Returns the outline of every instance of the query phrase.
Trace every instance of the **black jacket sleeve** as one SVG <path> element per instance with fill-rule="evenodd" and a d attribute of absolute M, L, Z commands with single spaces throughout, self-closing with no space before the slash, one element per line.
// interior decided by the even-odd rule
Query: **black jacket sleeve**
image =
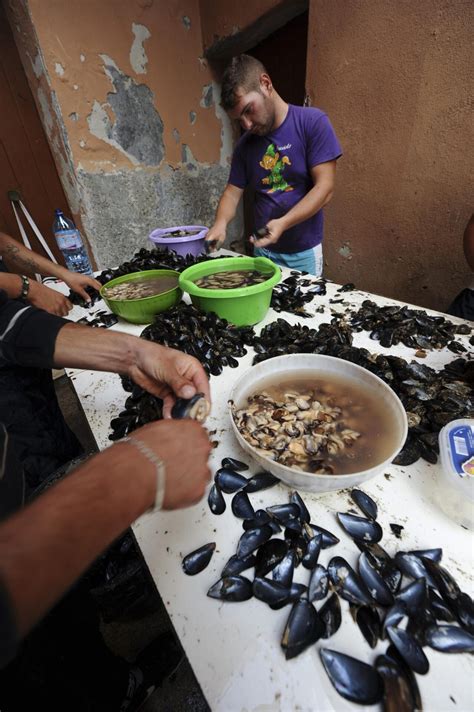
<path fill-rule="evenodd" d="M 21 301 L 9 299 L 5 292 L 0 290 L 0 365 L 11 364 L 29 367 L 52 368 L 56 337 L 62 327 L 71 322 L 26 304 Z"/>

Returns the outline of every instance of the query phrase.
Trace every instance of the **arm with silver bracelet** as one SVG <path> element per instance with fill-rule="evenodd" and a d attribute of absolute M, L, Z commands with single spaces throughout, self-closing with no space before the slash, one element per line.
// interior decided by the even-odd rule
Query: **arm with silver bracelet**
<path fill-rule="evenodd" d="M 141 440 L 132 436 L 128 436 L 123 438 L 120 442 L 130 443 L 150 462 L 156 467 L 156 488 L 155 501 L 153 507 L 148 510 L 150 512 L 155 512 L 162 509 L 165 494 L 166 482 L 166 469 L 163 460 L 150 448 Z"/>

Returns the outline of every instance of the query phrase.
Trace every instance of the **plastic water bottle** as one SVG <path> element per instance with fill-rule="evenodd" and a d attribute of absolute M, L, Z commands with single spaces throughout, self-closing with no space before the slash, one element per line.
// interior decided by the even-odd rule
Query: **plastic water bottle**
<path fill-rule="evenodd" d="M 92 274 L 92 270 L 86 250 L 84 246 L 80 232 L 71 219 L 65 217 L 63 213 L 60 209 L 55 209 L 55 219 L 53 225 L 53 231 L 57 244 L 63 255 L 65 260 L 67 269 L 84 274 Z"/>

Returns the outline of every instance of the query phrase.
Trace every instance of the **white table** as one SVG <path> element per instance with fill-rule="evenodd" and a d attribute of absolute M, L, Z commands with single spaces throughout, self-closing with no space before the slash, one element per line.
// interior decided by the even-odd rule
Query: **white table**
<path fill-rule="evenodd" d="M 213 712 L 323 711 L 361 709 L 336 694 L 319 660 L 318 648 L 327 646 L 370 663 L 388 646 L 384 643 L 371 650 L 349 614 L 347 602 L 341 600 L 344 621 L 337 634 L 327 641 L 320 641 L 295 659 L 286 662 L 280 646 L 281 635 L 290 611 L 290 605 L 276 612 L 255 598 L 243 603 L 221 603 L 206 596 L 207 589 L 219 579 L 222 567 L 234 552 L 243 528 L 230 509 L 231 495 L 226 495 L 228 506 L 223 516 L 213 516 L 205 500 L 192 508 L 175 512 L 143 516 L 133 526 L 134 533 L 197 678 Z M 447 518 L 436 505 L 435 482 L 439 464 L 431 465 L 421 460 L 409 467 L 389 466 L 385 473 L 365 484 L 363 489 L 375 499 L 379 508 L 379 521 L 385 533 L 381 544 L 389 551 L 443 547 L 443 565 L 456 577 L 461 587 L 472 595 L 473 538 L 471 533 Z M 468 655 L 445 655 L 425 648 L 431 664 L 428 676 L 417 676 L 425 710 L 462 712 L 474 709 L 473 658 Z M 109 422 L 122 408 L 127 395 L 121 387 L 119 376 L 89 371 L 73 371 L 71 378 L 99 447 L 108 447 Z M 251 365 L 254 350 L 250 349 L 237 369 L 226 368 L 220 376 L 211 378 L 213 404 L 212 413 L 206 424 L 218 446 L 212 453 L 211 466 L 215 472 L 224 456 L 233 456 L 248 462 L 253 473 L 259 469 L 238 446 L 231 431 L 227 408 L 228 395 L 236 379 Z M 338 525 L 334 514 L 354 506 L 346 491 L 324 495 L 302 494 L 314 522 L 334 532 L 342 540 L 337 547 L 321 552 L 320 561 L 324 566 L 335 553 L 345 557 L 355 568 L 358 552 L 356 546 Z M 316 327 L 344 308 L 342 304 L 329 305 L 329 298 L 340 298 L 357 308 L 367 297 L 382 305 L 397 302 L 357 291 L 337 294 L 338 285 L 328 283 L 326 297 L 316 296 L 306 309 L 315 316 L 306 320 L 287 313 L 269 312 L 258 330 L 278 317 Z M 186 577 L 181 568 L 182 556 L 212 540 L 218 545 L 208 568 L 195 577 Z M 354 345 L 368 348 L 371 352 L 395 354 L 410 360 L 414 358 L 414 350 L 401 346 L 385 349 L 363 332 L 354 335 Z M 283 484 L 250 496 L 255 509 L 287 501 L 289 491 Z M 419 361 L 438 369 L 455 358 L 456 354 L 444 349 L 431 352 Z M 121 321 L 113 328 L 137 334 L 143 329 Z M 400 542 L 391 532 L 389 522 L 404 525 Z M 309 573 L 300 566 L 294 580 L 307 583 Z M 323 314 L 314 312 L 321 304 L 326 306 Z M 458 337 L 469 349 L 468 337 Z M 76 307 L 79 319 L 85 310 Z"/>

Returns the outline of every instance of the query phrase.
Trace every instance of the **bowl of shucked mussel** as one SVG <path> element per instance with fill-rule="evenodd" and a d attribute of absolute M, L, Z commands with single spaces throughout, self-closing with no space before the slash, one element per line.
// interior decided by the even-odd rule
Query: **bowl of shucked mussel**
<path fill-rule="evenodd" d="M 312 492 L 326 492 L 355 486 L 373 478 L 392 462 L 405 443 L 408 429 L 406 413 L 400 400 L 393 390 L 378 377 L 358 365 L 329 356 L 317 354 L 291 354 L 268 359 L 247 370 L 234 386 L 229 399 L 229 413 L 235 435 L 240 445 L 263 467 L 291 487 Z"/>
<path fill-rule="evenodd" d="M 182 272 L 179 279 L 179 287 L 189 294 L 192 302 L 197 308 L 205 312 L 214 312 L 220 317 L 237 326 L 247 326 L 256 324 L 264 318 L 270 306 L 273 288 L 281 279 L 280 267 L 265 257 L 239 257 L 237 258 L 219 258 L 200 263 L 189 267 Z"/>
<path fill-rule="evenodd" d="M 139 324 L 151 323 L 156 315 L 175 305 L 181 300 L 182 292 L 178 284 L 179 273 L 175 270 L 165 269 L 150 269 L 123 275 L 115 278 L 105 283 L 100 290 L 100 295 L 113 313 L 132 323 Z"/>

